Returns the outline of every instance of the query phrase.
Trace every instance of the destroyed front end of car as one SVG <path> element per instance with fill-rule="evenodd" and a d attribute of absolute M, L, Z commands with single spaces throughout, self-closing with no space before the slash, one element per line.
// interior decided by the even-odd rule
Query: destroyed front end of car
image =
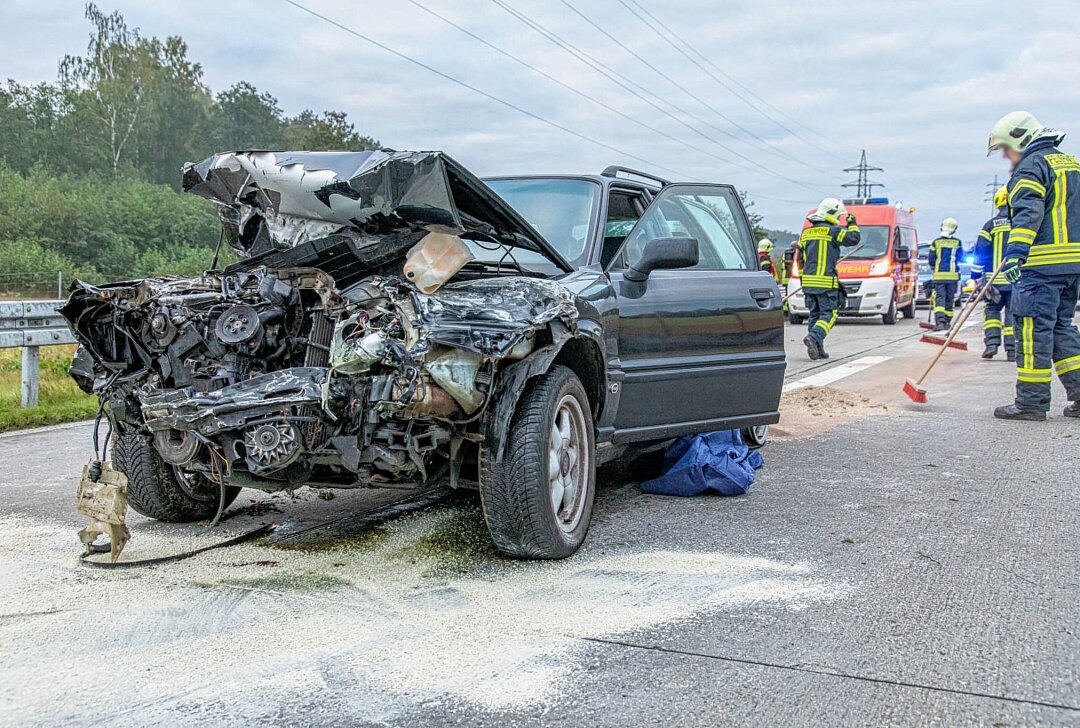
<path fill-rule="evenodd" d="M 498 408 L 490 405 L 503 385 L 500 372 L 539 349 L 548 349 L 573 335 L 577 311 L 575 296 L 551 277 L 517 266 L 508 251 L 505 265 L 472 260 L 475 247 L 526 250 L 547 258 L 553 273 L 569 268 L 536 232 L 476 178 L 441 153 L 295 153 L 241 152 L 217 155 L 185 170 L 185 189 L 216 202 L 228 241 L 244 260 L 228 268 L 194 277 L 165 277 L 95 286 L 77 281 L 63 311 L 81 345 L 71 370 L 80 387 L 101 397 L 115 433 L 114 460 L 129 478 L 131 505 L 154 518 L 177 521 L 212 517 L 242 486 L 274 491 L 309 484 L 338 487 L 396 484 L 420 485 L 448 474 L 456 484 L 466 442 L 482 441 Z M 154 495 L 140 479 L 167 480 L 181 497 Z"/>

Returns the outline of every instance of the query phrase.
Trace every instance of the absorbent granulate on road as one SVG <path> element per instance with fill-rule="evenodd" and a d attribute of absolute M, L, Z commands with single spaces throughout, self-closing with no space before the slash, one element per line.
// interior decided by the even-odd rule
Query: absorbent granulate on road
<path fill-rule="evenodd" d="M 573 559 L 555 562 L 519 562 L 497 557 L 486 537 L 478 505 L 442 505 L 381 526 L 369 538 L 354 536 L 307 550 L 274 548 L 252 543 L 152 569 L 109 572 L 79 568 L 72 532 L 64 526 L 24 517 L 6 517 L 0 589 L 6 596 L 0 621 L 0 643 L 21 657 L 0 667 L 0 684 L 8 685 L 6 704 L 46 722 L 61 722 L 102 695 L 109 695 L 108 716 L 136 710 L 141 722 L 207 717 L 224 705 L 235 720 L 263 718 L 267 706 L 316 699 L 329 688 L 348 692 L 359 715 L 390 717 L 421 700 L 463 702 L 491 710 L 512 710 L 545 703 L 579 667 L 579 656 L 591 645 L 581 638 L 619 638 L 687 619 L 711 609 L 748 606 L 796 609 L 845 596 L 849 587 L 817 578 L 807 564 L 703 551 L 635 551 L 612 554 L 587 549 Z M 139 558 L 190 548 L 227 534 L 170 539 L 165 528 L 139 531 Z M 18 715 L 0 706 L 0 722 L 17 721 Z"/>
<path fill-rule="evenodd" d="M 784 393 L 780 405 L 781 418 L 779 423 L 771 429 L 771 435 L 777 439 L 796 439 L 819 434 L 839 425 L 856 421 L 866 417 L 883 414 L 890 410 L 887 406 L 860 395 L 829 387 L 809 386 Z"/>

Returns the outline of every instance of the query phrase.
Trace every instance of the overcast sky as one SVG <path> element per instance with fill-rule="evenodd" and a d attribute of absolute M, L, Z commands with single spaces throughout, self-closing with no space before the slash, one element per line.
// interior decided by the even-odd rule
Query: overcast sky
<path fill-rule="evenodd" d="M 1004 160 L 984 157 L 988 129 L 1000 115 L 1021 107 L 1071 134 L 1065 150 L 1080 150 L 1080 11 L 1075 0 L 1045 0 L 1039 3 L 901 1 L 868 3 L 725 0 L 638 0 L 678 36 L 680 48 L 699 50 L 711 63 L 694 64 L 617 0 L 414 0 L 296 0 L 302 5 L 440 71 L 551 122 L 547 124 L 410 63 L 282 0 L 191 0 L 163 3 L 140 0 L 98 0 L 104 11 L 119 10 L 147 36 L 182 35 L 215 93 L 242 79 L 275 96 L 286 111 L 343 109 L 362 131 L 397 149 L 443 149 L 480 175 L 534 172 L 594 173 L 615 162 L 672 177 L 728 182 L 748 191 L 770 227 L 797 229 L 806 210 L 825 195 L 837 195 L 864 147 L 889 197 L 917 207 L 921 238 L 931 238 L 945 215 L 959 218 L 962 238 L 971 239 L 990 211 L 983 198 L 988 181 L 1008 173 Z M 25 83 L 55 79 L 58 57 L 85 50 L 88 30 L 80 0 L 0 0 L 0 75 Z M 498 5 L 506 4 L 620 74 L 646 101 L 590 68 Z M 582 96 L 536 74 L 424 11 L 421 4 L 580 92 Z M 627 47 L 622 48 L 573 12 L 574 7 Z M 584 140 L 551 123 L 611 147 Z M 634 123 L 593 100 L 641 122 Z"/>

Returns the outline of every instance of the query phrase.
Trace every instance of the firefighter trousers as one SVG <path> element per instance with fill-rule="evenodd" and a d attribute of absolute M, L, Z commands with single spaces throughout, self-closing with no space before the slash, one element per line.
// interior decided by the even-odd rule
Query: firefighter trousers
<path fill-rule="evenodd" d="M 1015 350 L 1013 308 L 1011 303 L 1012 293 L 1012 288 L 997 288 L 1000 298 L 997 302 L 987 302 L 984 311 L 984 343 L 986 347 L 1000 347 L 1004 342 L 1004 348 L 1010 352 Z"/>
<path fill-rule="evenodd" d="M 830 332 L 838 317 L 838 312 L 840 301 L 840 294 L 838 290 L 819 289 L 803 290 L 809 312 L 808 323 L 809 336 L 815 339 L 819 342 L 823 342 Z"/>
<path fill-rule="evenodd" d="M 1048 275 L 1025 269 L 1019 282 L 1014 285 L 1012 294 L 1017 350 L 1017 380 L 1015 405 L 1021 410 L 1046 412 L 1050 409 L 1052 376 L 1055 372 L 1065 388 L 1069 401 L 1080 401 L 1080 334 L 1073 320 L 1080 290 L 1080 274 Z"/>
<path fill-rule="evenodd" d="M 935 324 L 948 327 L 951 323 L 954 312 L 955 301 L 959 285 L 959 281 L 949 280 L 933 280 Z"/>

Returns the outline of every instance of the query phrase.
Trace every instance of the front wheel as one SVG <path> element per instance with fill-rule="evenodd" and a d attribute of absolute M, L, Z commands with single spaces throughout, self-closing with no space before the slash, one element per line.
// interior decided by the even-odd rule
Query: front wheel
<path fill-rule="evenodd" d="M 888 310 L 883 316 L 883 323 L 886 325 L 893 325 L 897 323 L 897 306 L 895 298 L 890 301 L 890 306 Z"/>
<path fill-rule="evenodd" d="M 789 322 L 793 325 L 800 325 L 804 324 L 807 320 L 805 316 L 800 315 L 793 313 L 789 313 Z"/>
<path fill-rule="evenodd" d="M 904 307 L 900 309 L 901 312 L 905 319 L 915 319 L 917 314 L 916 313 L 917 305 L 915 300 L 913 296 L 911 303 Z"/>
<path fill-rule="evenodd" d="M 557 366 L 530 382 L 519 400 L 507 434 L 506 448 L 502 462 L 495 462 L 493 448 L 482 447 L 480 489 L 484 516 L 494 543 L 502 551 L 514 557 L 536 559 L 564 558 L 573 554 L 585 539 L 590 523 L 595 490 L 595 447 L 592 417 L 587 396 L 578 378 L 567 367 Z"/>
<path fill-rule="evenodd" d="M 128 477 L 128 501 L 132 508 L 140 514 L 165 522 L 186 523 L 211 519 L 216 515 L 221 495 L 221 487 L 198 473 L 189 473 L 165 462 L 154 447 L 150 438 L 133 431 L 118 435 L 113 446 L 113 460 L 116 467 Z M 240 487 L 224 487 L 225 500 L 222 510 L 230 505 L 240 492 Z"/>

